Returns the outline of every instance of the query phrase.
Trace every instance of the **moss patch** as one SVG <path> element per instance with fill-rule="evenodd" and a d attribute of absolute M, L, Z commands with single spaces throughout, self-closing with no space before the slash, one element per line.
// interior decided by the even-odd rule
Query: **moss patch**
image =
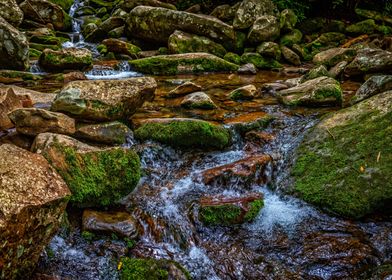
<path fill-rule="evenodd" d="M 282 68 L 282 65 L 277 61 L 271 58 L 268 58 L 264 57 L 257 53 L 244 53 L 241 57 L 241 62 L 245 64 L 250 63 L 254 64 L 257 68 L 262 69 L 271 69 Z"/>
<path fill-rule="evenodd" d="M 154 140 L 174 147 L 191 148 L 208 148 L 221 149 L 227 146 L 231 143 L 231 136 L 228 130 L 220 126 L 213 125 L 205 121 L 193 120 L 175 120 L 168 122 L 162 122 L 148 123 L 143 125 L 135 131 L 135 137 L 140 140 Z"/>
<path fill-rule="evenodd" d="M 360 218 L 377 210 L 385 208 L 392 200 L 392 184 L 390 180 L 392 172 L 392 112 L 379 116 L 380 112 L 372 112 L 363 115 L 343 125 L 333 127 L 324 133 L 325 135 L 321 140 L 317 138 L 318 131 L 310 133 L 305 141 L 298 150 L 298 158 L 293 169 L 292 173 L 296 180 L 295 190 L 304 200 L 341 215 L 352 218 Z"/>

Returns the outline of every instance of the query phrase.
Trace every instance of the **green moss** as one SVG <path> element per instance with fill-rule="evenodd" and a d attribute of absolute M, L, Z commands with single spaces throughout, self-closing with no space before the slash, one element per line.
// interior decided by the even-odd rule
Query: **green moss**
<path fill-rule="evenodd" d="M 104 55 L 108 53 L 108 50 L 106 45 L 101 44 L 97 46 L 97 50 L 100 54 Z"/>
<path fill-rule="evenodd" d="M 95 234 L 88 231 L 83 231 L 81 235 L 83 239 L 84 238 L 86 240 L 91 242 L 92 241 L 96 238 Z"/>
<path fill-rule="evenodd" d="M 248 207 L 250 207 L 250 209 L 245 216 L 245 221 L 251 221 L 255 219 L 258 215 L 260 211 L 263 207 L 264 205 L 264 201 L 261 199 L 259 199 L 254 201 L 250 203 L 249 203 Z"/>
<path fill-rule="evenodd" d="M 305 200 L 335 213 L 352 218 L 360 218 L 376 210 L 385 208 L 392 200 L 392 184 L 390 180 L 392 165 L 392 113 L 388 113 L 380 117 L 378 112 L 366 114 L 347 124 L 335 127 L 329 130 L 330 137 L 326 137 L 320 141 L 312 141 L 309 137 L 314 138 L 311 134 L 298 151 L 298 157 L 292 173 L 296 180 L 295 189 L 300 196 Z M 377 159 L 380 152 L 379 162 Z"/>
<path fill-rule="evenodd" d="M 373 19 L 369 19 L 351 25 L 346 28 L 346 32 L 348 33 L 357 35 L 362 34 L 372 34 L 377 30 L 377 26 L 374 20 Z"/>
<path fill-rule="evenodd" d="M 33 43 L 43 44 L 46 45 L 55 45 L 61 48 L 61 46 L 64 42 L 69 41 L 68 39 L 60 37 L 52 36 L 32 36 L 29 41 Z"/>
<path fill-rule="evenodd" d="M 39 58 L 39 56 L 40 56 L 42 52 L 38 50 L 31 48 L 29 50 L 29 57 L 32 58 Z"/>
<path fill-rule="evenodd" d="M 74 1 L 75 0 L 48 0 L 51 2 L 60 6 L 64 11 L 68 12 Z"/>
<path fill-rule="evenodd" d="M 241 57 L 241 62 L 245 64 L 250 63 L 254 64 L 257 68 L 262 69 L 273 69 L 282 68 L 282 65 L 277 61 L 271 58 L 266 58 L 257 53 L 244 53 Z"/>
<path fill-rule="evenodd" d="M 240 65 L 241 63 L 241 58 L 238 54 L 230 52 L 228 52 L 224 57 L 225 60 L 235 64 Z"/>
<path fill-rule="evenodd" d="M 295 44 L 299 44 L 301 42 L 303 35 L 301 31 L 297 29 L 295 29 L 281 37 L 280 42 L 281 45 L 290 47 Z"/>
<path fill-rule="evenodd" d="M 40 65 L 50 70 L 57 71 L 62 71 L 68 69 L 78 69 L 82 70 L 85 69 L 91 65 L 93 61 L 92 55 L 75 56 L 75 55 L 65 53 L 43 52 L 39 60 Z"/>
<path fill-rule="evenodd" d="M 205 121 L 193 120 L 174 121 L 174 120 L 166 123 L 148 123 L 143 125 L 135 131 L 135 137 L 140 140 L 154 140 L 174 147 L 193 148 L 214 148 L 221 149 L 227 146 L 231 143 L 231 136 L 228 130 L 220 126 L 213 125 Z"/>
<path fill-rule="evenodd" d="M 46 49 L 59 50 L 61 49 L 61 46 L 57 45 L 50 45 L 35 43 L 29 43 L 29 47 L 37 50 L 41 51 L 41 52 Z"/>
<path fill-rule="evenodd" d="M 114 204 L 121 198 L 130 193 L 136 186 L 140 178 L 140 161 L 138 156 L 133 150 L 113 149 L 82 153 L 77 153 L 72 147 L 65 147 L 55 142 L 54 149 L 64 157 L 64 165 L 54 166 L 66 182 L 72 193 L 70 201 L 73 204 L 79 206 L 106 206 Z M 46 154 L 46 158 L 51 162 L 51 157 Z"/>
<path fill-rule="evenodd" d="M 181 265 L 176 262 L 168 260 L 141 259 L 128 258 L 121 258 L 122 267 L 121 265 L 120 280 L 139 280 L 143 279 L 154 280 L 164 280 L 169 279 L 169 272 L 173 266 L 180 270 L 184 274 L 187 279 L 191 279 L 189 272 L 184 269 Z"/>
<path fill-rule="evenodd" d="M 129 61 L 129 64 L 137 71 L 143 73 L 158 75 L 173 75 L 185 73 L 215 72 L 228 72 L 237 71 L 239 67 L 220 58 L 212 56 L 210 57 L 201 57 L 187 58 L 185 57 L 181 58 L 177 56 L 164 55 L 162 56 L 158 56 L 147 58 L 140 59 Z"/>
<path fill-rule="evenodd" d="M 33 74 L 29 72 L 20 71 L 12 70 L 0 70 L 0 77 L 7 78 L 21 79 L 24 81 L 35 81 L 43 79 L 41 76 Z"/>

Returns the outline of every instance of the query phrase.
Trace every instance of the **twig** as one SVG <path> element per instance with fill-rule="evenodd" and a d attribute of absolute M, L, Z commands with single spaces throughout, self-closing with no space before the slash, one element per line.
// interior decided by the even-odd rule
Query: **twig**
<path fill-rule="evenodd" d="M 330 134 L 334 141 L 337 139 L 335 137 L 331 132 L 327 127 L 327 132 Z"/>

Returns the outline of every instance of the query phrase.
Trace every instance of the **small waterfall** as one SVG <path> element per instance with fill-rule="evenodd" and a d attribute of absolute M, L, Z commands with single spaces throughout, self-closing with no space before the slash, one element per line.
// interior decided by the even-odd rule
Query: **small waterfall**
<path fill-rule="evenodd" d="M 88 79 L 95 80 L 100 80 L 119 79 L 123 79 L 133 77 L 142 76 L 141 74 L 133 71 L 131 71 L 129 64 L 127 61 L 120 61 L 115 68 L 109 66 L 99 65 L 95 65 L 92 67 L 94 68 L 89 71 L 85 73 L 85 74 Z"/>

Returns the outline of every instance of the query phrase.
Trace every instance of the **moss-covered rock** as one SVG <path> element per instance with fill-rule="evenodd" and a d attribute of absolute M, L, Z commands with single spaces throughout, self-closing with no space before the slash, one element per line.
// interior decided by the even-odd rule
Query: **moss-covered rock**
<path fill-rule="evenodd" d="M 392 92 L 385 92 L 368 99 L 349 108 L 331 114 L 326 117 L 313 129 L 307 135 L 297 152 L 298 156 L 292 173 L 295 179 L 295 189 L 299 196 L 309 202 L 340 215 L 352 218 L 360 218 L 377 210 L 385 213 L 390 208 L 392 196 L 392 184 L 390 180 L 392 165 Z"/>
<path fill-rule="evenodd" d="M 107 123 L 89 124 L 78 125 L 75 135 L 76 138 L 84 139 L 93 142 L 108 144 L 124 144 L 128 137 L 132 135 L 132 131 L 124 124 L 120 122 L 111 122 Z"/>
<path fill-rule="evenodd" d="M 217 107 L 210 97 L 205 93 L 203 92 L 195 92 L 186 96 L 181 103 L 181 106 L 188 109 L 198 109 L 211 110 L 217 108 Z"/>
<path fill-rule="evenodd" d="M 17 27 L 22 23 L 23 19 L 23 13 L 21 9 L 20 9 L 18 5 L 18 1 L 12 0 L 0 0 L 0 5 L 1 7 L 0 12 L 0 16 L 4 19 L 10 24 L 15 27 Z"/>
<path fill-rule="evenodd" d="M 307 81 L 295 87 L 284 90 L 278 92 L 279 101 L 286 105 L 293 106 L 297 105 L 313 107 L 326 106 L 332 106 L 341 105 L 342 101 L 342 90 L 339 82 L 332 78 L 323 76 L 312 80 Z"/>
<path fill-rule="evenodd" d="M 43 79 L 42 76 L 36 75 L 30 72 L 19 71 L 9 70 L 0 70 L 0 82 L 5 84 L 9 84 L 18 82 L 31 81 L 38 81 Z"/>
<path fill-rule="evenodd" d="M 178 279 L 179 280 L 190 280 L 191 278 L 189 272 L 185 269 L 178 263 L 174 261 L 163 259 L 158 260 L 152 259 L 144 259 L 126 258 L 122 258 L 120 261 L 121 266 L 120 273 L 120 280 L 135 280 L 139 279 L 160 280 Z"/>
<path fill-rule="evenodd" d="M 172 4 L 163 2 L 156 0 L 126 0 L 120 5 L 121 9 L 122 9 L 128 13 L 128 12 L 132 11 L 135 7 L 140 6 L 160 7 L 163 8 L 174 10 L 176 10 L 176 6 L 175 6 Z"/>
<path fill-rule="evenodd" d="M 168 44 L 168 48 L 170 52 L 175 54 L 182 53 L 197 53 L 195 52 L 209 53 L 215 55 L 219 57 L 223 57 L 227 52 L 225 48 L 220 44 L 216 43 L 210 39 L 206 37 L 194 35 L 180 31 L 176 31 L 169 37 Z"/>
<path fill-rule="evenodd" d="M 326 66 L 327 67 L 331 67 L 342 61 L 344 61 L 351 62 L 354 58 L 355 57 L 357 52 L 355 49 L 349 48 L 332 48 L 327 50 L 319 53 L 314 56 L 313 61 L 316 64 L 322 64 Z"/>
<path fill-rule="evenodd" d="M 101 121 L 125 120 L 132 116 L 138 108 L 142 106 L 145 101 L 153 99 L 157 85 L 155 79 L 148 77 L 142 77 L 138 78 L 132 78 L 121 80 L 89 81 L 73 81 L 64 86 L 53 102 L 51 110 L 55 111 L 64 112 L 78 119 L 86 120 Z"/>
<path fill-rule="evenodd" d="M 278 11 L 273 1 L 269 0 L 243 0 L 239 6 L 235 14 L 235 17 L 233 23 L 234 28 L 241 30 L 242 29 L 246 29 L 252 26 L 255 21 L 260 17 L 269 15 L 274 16 L 278 13 Z"/>
<path fill-rule="evenodd" d="M 265 57 L 273 58 L 274 59 L 278 61 L 281 59 L 281 55 L 282 55 L 280 46 L 276 43 L 272 42 L 264 42 L 258 46 L 256 50 L 256 52 Z"/>
<path fill-rule="evenodd" d="M 118 39 L 105 39 L 102 43 L 106 48 L 106 52 L 112 52 L 116 54 L 122 54 L 127 55 L 134 58 L 137 58 L 139 53 L 141 50 L 139 47 L 128 42 L 123 41 Z"/>
<path fill-rule="evenodd" d="M 344 73 L 348 76 L 356 76 L 371 73 L 380 73 L 389 72 L 392 68 L 392 53 L 381 49 L 371 49 L 367 48 L 358 51 L 357 55 L 354 59 L 345 69 Z"/>
<path fill-rule="evenodd" d="M 259 53 L 244 53 L 241 57 L 241 62 L 244 64 L 250 63 L 254 64 L 257 68 L 262 69 L 271 69 L 282 68 L 282 66 L 279 62 L 274 59 L 266 57 L 261 56 Z"/>
<path fill-rule="evenodd" d="M 259 194 L 255 194 L 244 197 L 238 198 L 212 197 L 205 197 L 200 200 L 199 219 L 202 222 L 207 225 L 222 225 L 227 226 L 249 222 L 256 218 L 264 204 L 263 197 Z"/>
<path fill-rule="evenodd" d="M 225 60 L 235 64 L 240 65 L 241 63 L 241 56 L 240 56 L 237 54 L 236 53 L 228 52 L 224 57 Z"/>
<path fill-rule="evenodd" d="M 71 7 L 74 2 L 74 0 L 48 0 L 51 2 L 60 6 L 63 10 L 67 12 L 69 11 Z"/>
<path fill-rule="evenodd" d="M 97 43 L 103 40 L 108 37 L 108 33 L 112 30 L 116 28 L 124 26 L 125 22 L 124 18 L 115 16 L 114 16 L 106 18 L 102 18 L 103 22 L 99 24 L 95 23 L 97 27 L 95 28 L 91 28 L 91 30 L 85 30 L 85 28 L 83 28 L 83 34 L 85 34 L 85 39 L 89 42 L 93 42 Z M 97 18 L 100 20 L 102 19 Z"/>
<path fill-rule="evenodd" d="M 143 141 L 152 140 L 160 142 L 174 147 L 189 148 L 223 149 L 224 148 L 231 144 L 231 135 L 229 131 L 221 126 L 215 125 L 205 121 L 193 119 L 149 119 L 140 127 L 135 132 L 135 138 Z"/>
<path fill-rule="evenodd" d="M 239 66 L 211 54 L 203 53 L 188 53 L 186 54 L 163 55 L 129 61 L 129 64 L 137 71 L 142 73 L 160 75 L 171 75 L 191 73 L 210 72 L 233 72 L 238 70 Z"/>
<path fill-rule="evenodd" d="M 249 32 L 248 37 L 248 41 L 252 44 L 256 45 L 267 41 L 273 41 L 279 37 L 280 35 L 280 23 L 278 19 L 274 16 L 270 15 L 268 15 L 257 18 Z"/>
<path fill-rule="evenodd" d="M 370 19 L 369 19 L 351 25 L 346 28 L 346 32 L 353 35 L 368 34 L 373 34 L 378 28 L 374 20 Z"/>
<path fill-rule="evenodd" d="M 230 99 L 238 101 L 239 100 L 251 100 L 256 97 L 257 97 L 258 92 L 256 87 L 253 85 L 248 85 L 236 89 L 232 91 L 229 95 Z"/>
<path fill-rule="evenodd" d="M 288 32 L 292 31 L 295 27 L 298 21 L 298 18 L 293 10 L 288 9 L 284 9 L 280 14 L 280 27 L 283 32 Z"/>
<path fill-rule="evenodd" d="M 92 54 L 89 50 L 85 49 L 71 48 L 56 51 L 48 49 L 46 49 L 43 51 L 39 59 L 40 66 L 49 71 L 58 72 L 62 72 L 65 70 L 81 70 L 89 68 L 92 64 L 93 61 Z"/>
<path fill-rule="evenodd" d="M 80 142 L 70 137 L 57 134 L 44 133 L 38 135 L 35 140 L 33 145 L 32 150 L 43 155 L 62 177 L 69 187 L 72 193 L 70 202 L 79 207 L 96 207 L 113 205 L 121 198 L 133 191 L 140 179 L 140 161 L 138 155 L 132 150 L 120 148 L 99 149 Z"/>
<path fill-rule="evenodd" d="M 297 29 L 293 29 L 292 31 L 282 36 L 280 40 L 280 44 L 284 46 L 288 46 L 290 47 L 295 44 L 299 44 L 301 42 L 303 35 L 301 31 Z"/>
<path fill-rule="evenodd" d="M 326 76 L 326 77 L 330 76 L 330 75 L 326 67 L 322 65 L 318 66 L 317 66 L 311 69 L 310 69 L 308 73 L 301 77 L 300 83 L 303 83 L 307 81 L 315 79 L 321 77 Z"/>

